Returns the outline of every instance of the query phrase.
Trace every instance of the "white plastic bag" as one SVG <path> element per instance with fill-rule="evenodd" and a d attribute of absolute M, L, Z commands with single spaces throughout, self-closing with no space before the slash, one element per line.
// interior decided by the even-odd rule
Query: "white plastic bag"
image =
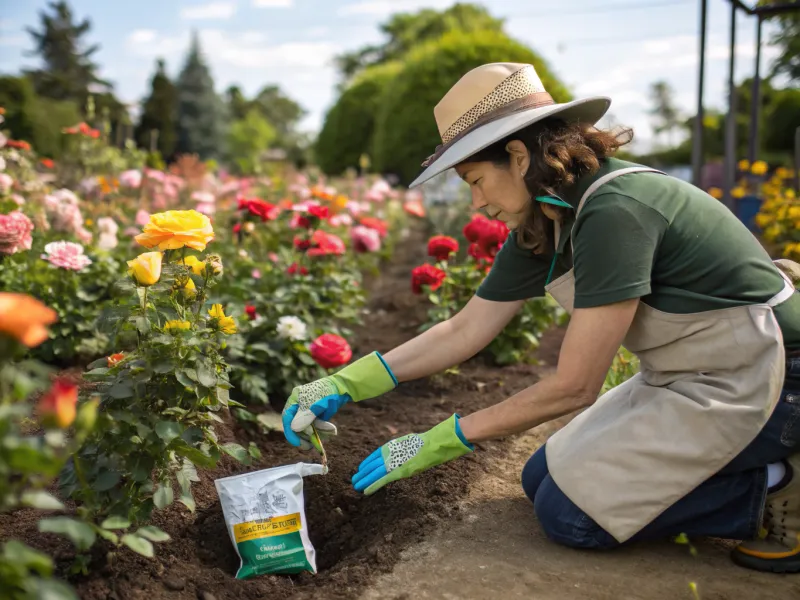
<path fill-rule="evenodd" d="M 244 579 L 263 574 L 291 574 L 306 571 L 316 573 L 315 551 L 309 539 L 304 509 L 303 476 L 325 474 L 325 467 L 318 464 L 298 463 L 215 480 L 215 486 L 222 506 L 224 518 L 232 542 L 241 561 L 236 574 L 236 579 Z"/>

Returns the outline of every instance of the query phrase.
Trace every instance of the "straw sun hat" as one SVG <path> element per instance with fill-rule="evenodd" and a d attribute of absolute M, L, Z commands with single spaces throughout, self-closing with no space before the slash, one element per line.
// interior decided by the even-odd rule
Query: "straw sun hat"
<path fill-rule="evenodd" d="M 557 104 L 546 90 L 532 65 L 519 63 L 489 63 L 469 71 L 447 92 L 433 110 L 442 143 L 422 165 L 425 169 L 409 187 L 413 188 L 456 165 L 472 155 L 511 134 L 545 118 L 556 116 L 566 122 L 579 121 L 594 125 L 606 112 L 610 104 L 610 98 L 597 96 Z"/>

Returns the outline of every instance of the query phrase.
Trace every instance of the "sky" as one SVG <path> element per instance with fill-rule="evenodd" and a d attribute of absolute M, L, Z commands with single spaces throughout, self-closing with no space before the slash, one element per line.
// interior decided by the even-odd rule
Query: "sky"
<path fill-rule="evenodd" d="M 136 105 L 146 97 L 157 58 L 165 58 L 169 74 L 175 77 L 183 65 L 192 30 L 197 31 L 218 92 L 237 83 L 249 97 L 267 84 L 277 84 L 308 111 L 300 127 L 309 132 L 317 131 L 335 98 L 338 76 L 332 60 L 337 54 L 384 41 L 378 26 L 393 12 L 412 11 L 425 7 L 443 9 L 455 3 L 449 0 L 128 0 L 68 0 L 78 20 L 88 16 L 93 24 L 86 41 L 101 46 L 94 59 L 101 65 L 100 75 L 114 84 L 115 93 L 136 112 Z M 673 87 L 679 107 L 687 115 L 694 114 L 697 98 L 699 0 L 560 0 L 559 10 L 552 0 L 484 0 L 492 15 L 505 19 L 505 31 L 537 52 L 575 96 L 604 95 L 613 99 L 607 122 L 634 127 L 636 150 L 645 151 L 657 143 L 653 133 L 649 89 L 653 82 L 664 79 Z M 25 27 L 38 27 L 39 13 L 47 7 L 47 0 L 0 0 L 0 74 L 18 74 L 22 68 L 37 66 L 37 59 L 27 55 L 33 45 Z M 726 101 L 730 8 L 729 0 L 709 0 L 705 106 L 723 108 Z M 755 58 L 755 19 L 740 13 L 736 25 L 736 80 L 753 75 Z M 762 74 L 766 70 L 777 51 L 766 43 L 762 47 Z M 767 24 L 762 38 L 767 42 L 773 29 Z"/>

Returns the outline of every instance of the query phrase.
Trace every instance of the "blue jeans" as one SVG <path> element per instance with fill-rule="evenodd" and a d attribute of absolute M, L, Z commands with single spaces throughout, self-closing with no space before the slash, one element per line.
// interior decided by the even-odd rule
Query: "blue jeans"
<path fill-rule="evenodd" d="M 631 542 L 664 538 L 681 534 L 739 540 L 754 538 L 759 530 L 767 491 L 766 465 L 781 460 L 800 450 L 800 353 L 794 352 L 787 359 L 786 379 L 780 401 L 764 428 L 748 447 L 721 470 L 671 506 L 629 540 Z M 619 542 L 572 502 L 559 488 L 549 474 L 544 445 L 529 459 L 522 472 L 522 488 L 533 503 L 536 515 L 548 537 L 557 543 L 578 548 L 608 549 L 619 546 Z"/>

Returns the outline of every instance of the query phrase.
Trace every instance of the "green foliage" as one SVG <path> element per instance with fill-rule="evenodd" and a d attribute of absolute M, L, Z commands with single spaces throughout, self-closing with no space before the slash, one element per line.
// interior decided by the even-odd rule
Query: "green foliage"
<path fill-rule="evenodd" d="M 243 118 L 233 122 L 228 130 L 227 139 L 227 145 L 229 160 L 233 162 L 240 174 L 258 174 L 261 170 L 261 157 L 264 152 L 269 149 L 277 134 L 274 128 L 262 115 L 258 110 L 253 108 L 249 110 Z"/>
<path fill-rule="evenodd" d="M 62 133 L 62 129 L 76 124 L 81 118 L 79 107 L 75 102 L 50 99 L 36 95 L 31 80 L 26 77 L 0 77 L 0 105 L 6 110 L 5 119 L 2 128 L 7 130 L 11 138 L 30 142 L 40 155 L 56 158 L 60 158 L 66 147 L 66 140 Z"/>
<path fill-rule="evenodd" d="M 769 21 L 778 24 L 771 39 L 770 43 L 778 48 L 780 53 L 773 64 L 773 75 L 787 75 L 790 84 L 797 84 L 800 80 L 800 14 L 796 11 L 784 13 Z M 775 0 L 759 0 L 759 4 L 774 4 Z"/>
<path fill-rule="evenodd" d="M 76 416 L 70 413 L 77 398 L 77 388 L 66 383 L 46 393 L 58 400 L 39 403 L 38 416 L 44 426 L 37 430 L 32 399 L 48 390 L 51 369 L 38 361 L 20 358 L 24 352 L 17 341 L 0 334 L 0 514 L 29 507 L 47 511 L 65 510 L 64 505 L 46 490 L 70 456 L 90 433 L 96 415 L 96 403 L 88 402 L 81 406 Z M 53 578 L 54 566 L 50 555 L 34 550 L 12 537 L 0 545 L 0 587 L 7 598 L 23 600 L 43 597 L 72 600 L 78 598 L 68 585 Z M 40 521 L 41 530 L 46 530 L 46 522 L 54 519 L 44 519 Z M 74 424 L 69 435 L 62 429 Z M 75 528 L 89 527 L 76 521 Z"/>
<path fill-rule="evenodd" d="M 120 263 L 111 256 L 103 253 L 91 254 L 92 263 L 79 272 L 55 267 L 41 257 L 46 242 L 55 239 L 65 239 L 63 235 L 56 234 L 46 237 L 37 237 L 32 252 L 13 254 L 0 263 L 0 278 L 4 283 L 4 291 L 27 293 L 48 304 L 58 315 L 58 322 L 49 329 L 49 339 L 31 351 L 31 355 L 49 364 L 69 366 L 103 354 L 108 350 L 109 339 L 96 325 L 103 308 L 112 298 L 112 289 L 121 269 Z"/>
<path fill-rule="evenodd" d="M 502 31 L 503 20 L 492 17 L 484 7 L 468 3 L 457 3 L 443 11 L 423 9 L 415 13 L 398 13 L 391 16 L 387 22 L 381 25 L 380 30 L 389 38 L 385 43 L 375 46 L 368 46 L 354 52 L 344 54 L 336 58 L 337 65 L 346 80 L 366 68 L 403 58 L 411 49 L 428 41 L 437 39 L 448 32 Z"/>
<path fill-rule="evenodd" d="M 568 91 L 555 77 L 543 59 L 527 47 L 501 33 L 492 31 L 480 31 L 472 33 L 451 32 L 439 39 L 416 48 L 407 56 L 403 70 L 386 88 L 381 98 L 377 119 L 374 146 L 375 171 L 397 174 L 402 183 L 409 183 L 420 171 L 420 164 L 441 142 L 433 115 L 433 108 L 447 91 L 468 71 L 483 64 L 499 61 L 521 62 L 533 64 L 545 87 L 558 103 L 571 99 Z"/>
<path fill-rule="evenodd" d="M 134 134 L 135 140 L 139 147 L 149 150 L 157 150 L 161 156 L 171 157 L 175 149 L 176 141 L 175 119 L 177 107 L 177 91 L 174 85 L 166 74 L 164 61 L 160 58 L 157 62 L 157 70 L 151 81 L 151 89 L 150 94 L 143 104 L 141 115 Z M 151 141 L 155 141 L 155 148 L 151 148 Z"/>
<path fill-rule="evenodd" d="M 115 338 L 124 348 L 133 345 L 133 349 L 111 359 L 101 359 L 92 364 L 84 377 L 96 383 L 95 393 L 100 399 L 100 412 L 95 430 L 61 475 L 62 492 L 79 502 L 86 519 L 96 520 L 117 516 L 135 524 L 147 519 L 154 508 L 163 508 L 173 502 L 173 482 L 181 489 L 178 500 L 193 512 L 195 507 L 190 484 L 197 480 L 196 466 L 213 468 L 224 452 L 239 455 L 231 445 L 221 445 L 214 431 L 214 424 L 222 421 L 220 411 L 236 404 L 229 399 L 228 368 L 221 354 L 227 333 L 235 330 L 235 323 L 207 307 L 207 298 L 219 280 L 207 268 L 200 277 L 180 263 L 185 250 L 168 251 L 159 281 L 150 287 L 138 287 L 128 281 L 118 283 L 128 294 L 111 316 L 119 333 Z M 147 550 L 148 545 L 138 538 L 122 538 L 121 542 L 138 551 Z M 195 289 L 185 288 L 191 280 Z"/>
<path fill-rule="evenodd" d="M 623 347 L 621 347 L 615 356 L 610 369 L 606 376 L 601 392 L 603 394 L 623 383 L 635 375 L 639 370 L 639 362 L 636 356 Z"/>
<path fill-rule="evenodd" d="M 765 148 L 774 152 L 784 152 L 789 155 L 793 154 L 797 126 L 800 126 L 800 90 L 791 88 L 775 92 L 764 119 L 765 123 L 763 138 Z M 800 79 L 800 67 L 798 67 L 798 79 Z"/>
<path fill-rule="evenodd" d="M 184 66 L 177 81 L 177 116 L 176 129 L 177 133 L 176 152 L 196 154 L 203 160 L 220 157 L 223 153 L 224 127 L 224 106 L 221 100 L 215 93 L 213 80 L 209 70 L 202 56 L 198 38 L 195 34 Z"/>
<path fill-rule="evenodd" d="M 333 175 L 341 174 L 349 168 L 358 168 L 361 154 L 371 154 L 376 117 L 382 101 L 384 89 L 402 68 L 401 62 L 392 62 L 371 67 L 360 73 L 344 91 L 327 114 L 315 146 L 315 156 L 317 164 L 326 174 Z"/>

